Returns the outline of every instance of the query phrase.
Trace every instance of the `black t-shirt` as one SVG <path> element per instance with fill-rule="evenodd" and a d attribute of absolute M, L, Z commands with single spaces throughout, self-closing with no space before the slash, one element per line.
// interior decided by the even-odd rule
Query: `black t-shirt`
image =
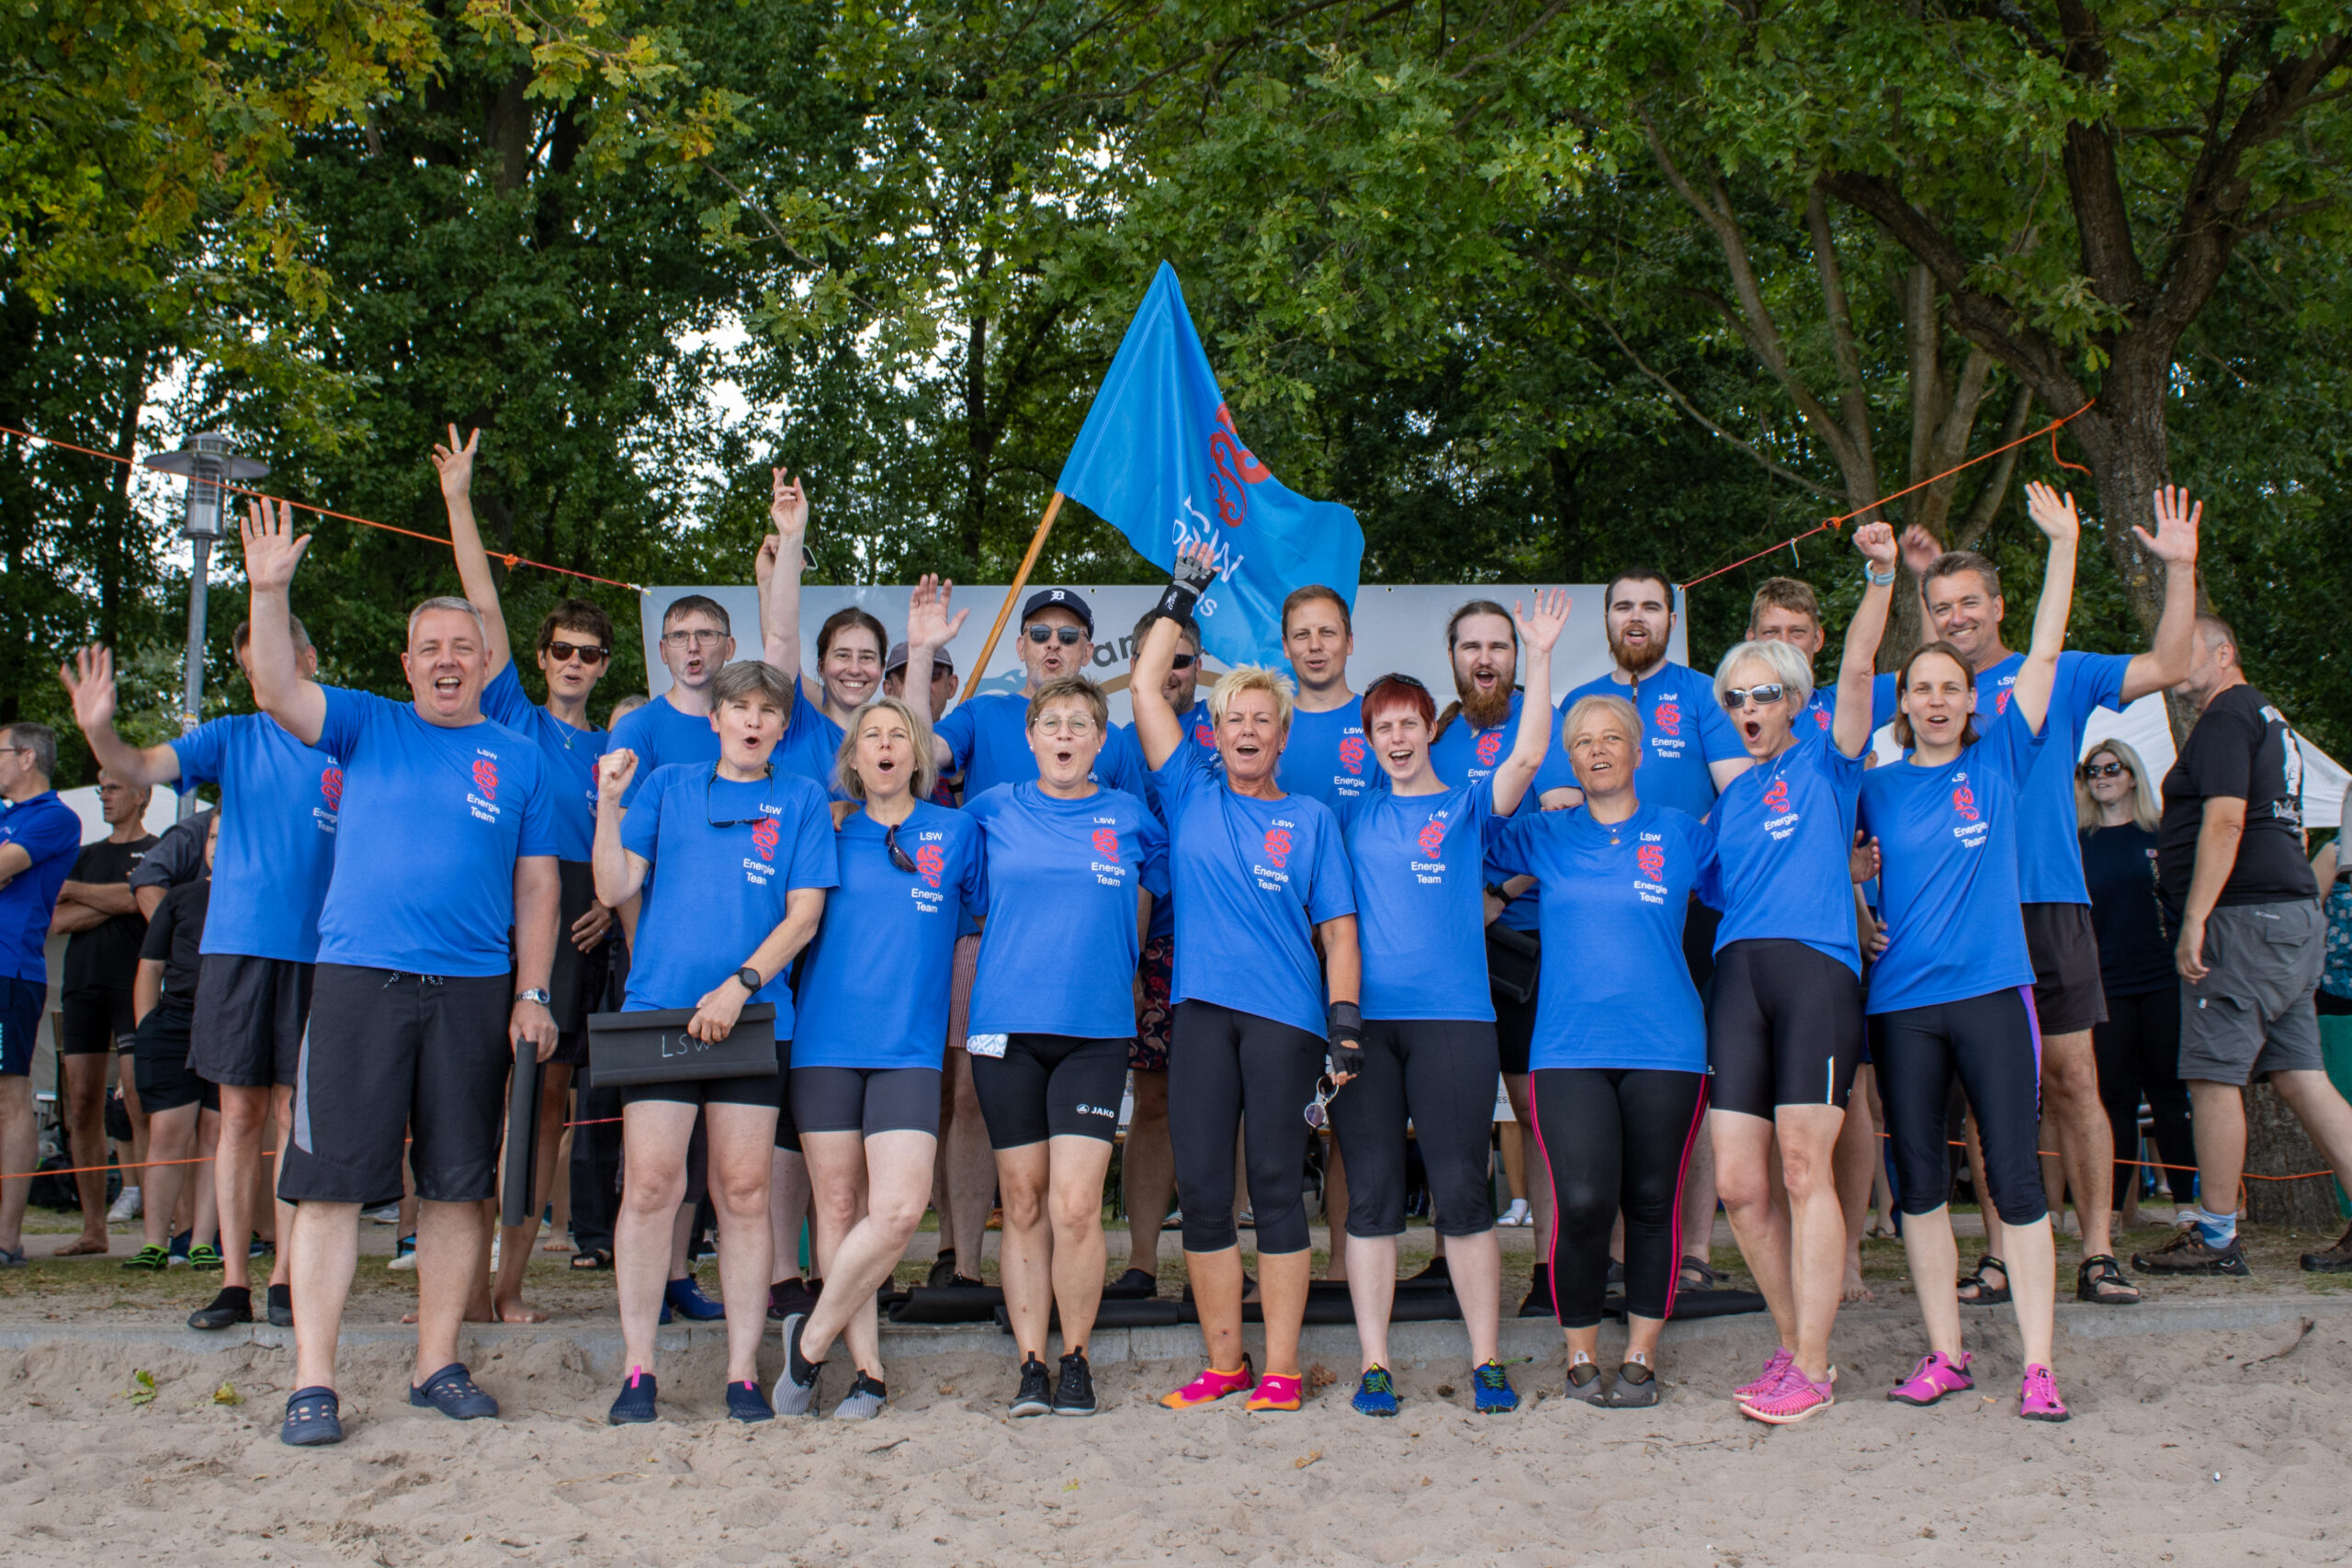
<path fill-rule="evenodd" d="M 2159 854 L 2159 887 L 2167 911 L 2179 914 L 2190 886 L 2206 798 L 2240 798 L 2246 803 L 2245 830 L 2232 871 L 2216 905 L 2239 906 L 2317 898 L 2319 889 L 2304 853 L 2301 797 L 2301 759 L 2284 716 L 2251 684 L 2238 684 L 2219 694 L 2208 704 L 2164 782 Z"/>
<path fill-rule="evenodd" d="M 185 1013 L 192 1013 L 200 967 L 200 948 L 209 906 L 210 881 L 209 876 L 173 888 L 160 903 L 145 934 L 139 958 L 164 963 L 162 1006 Z"/>
<path fill-rule="evenodd" d="M 215 808 L 208 807 L 169 829 L 153 847 L 130 880 L 134 890 L 147 887 L 174 888 L 205 875 L 204 847 Z"/>
<path fill-rule="evenodd" d="M 64 991 L 128 989 L 131 986 L 146 922 L 136 912 L 112 917 L 95 928 L 74 933 L 68 939 L 64 959 Z M 157 840 L 153 836 L 143 836 L 126 844 L 102 840 L 83 847 L 69 876 L 74 881 L 103 886 L 124 886 Z"/>
<path fill-rule="evenodd" d="M 2155 887 L 2159 835 L 2132 823 L 2086 830 L 2080 835 L 2081 854 L 2100 961 L 2103 989 L 2114 997 L 2135 996 L 2167 988 L 2176 983 L 2171 942 L 2165 937 Z"/>

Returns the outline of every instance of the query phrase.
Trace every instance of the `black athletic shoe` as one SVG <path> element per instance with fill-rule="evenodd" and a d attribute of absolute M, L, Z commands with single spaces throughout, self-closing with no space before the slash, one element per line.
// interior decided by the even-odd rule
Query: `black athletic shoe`
<path fill-rule="evenodd" d="M 802 1276 L 795 1276 L 771 1284 L 767 1312 L 768 1320 L 780 1322 L 796 1314 L 806 1315 L 813 1312 L 818 1294 Z"/>
<path fill-rule="evenodd" d="M 945 1287 L 955 1282 L 956 1277 L 956 1252 L 953 1247 L 943 1247 L 938 1252 L 933 1265 L 925 1281 L 927 1288 L 937 1289 Z"/>
<path fill-rule="evenodd" d="M 253 1321 L 249 1289 L 244 1287 L 223 1287 L 207 1306 L 191 1314 L 187 1320 L 189 1327 L 201 1330 L 219 1330 Z"/>
<path fill-rule="evenodd" d="M 1015 1417 L 1041 1416 L 1052 1411 L 1052 1380 L 1046 1363 L 1032 1355 L 1022 1364 L 1020 1387 L 1010 1406 L 1010 1415 Z"/>
<path fill-rule="evenodd" d="M 1426 1267 L 1415 1275 L 1408 1277 L 1406 1282 L 1450 1281 L 1450 1269 L 1447 1258 L 1442 1255 L 1433 1257 Z"/>
<path fill-rule="evenodd" d="M 775 1412 L 770 1401 L 760 1390 L 755 1381 L 749 1380 L 740 1382 L 729 1382 L 726 1386 L 725 1398 L 729 1419 L 743 1423 L 759 1423 L 775 1419 Z"/>
<path fill-rule="evenodd" d="M 2301 1254 L 2300 1261 L 2301 1269 L 2312 1272 L 2338 1272 L 2352 1271 L 2352 1229 L 2348 1229 L 2334 1246 L 2324 1251 Z"/>
<path fill-rule="evenodd" d="M 637 1370 L 628 1378 L 608 1412 L 608 1426 L 650 1423 L 657 1419 L 657 1384 L 655 1375 Z"/>
<path fill-rule="evenodd" d="M 2193 1224 L 2178 1232 L 2171 1240 L 2153 1253 L 2133 1255 L 2132 1267 L 2143 1272 L 2173 1275 L 2248 1277 L 2251 1272 L 2239 1237 L 2234 1235 L 2219 1249 L 2207 1245 L 2199 1227 Z"/>
<path fill-rule="evenodd" d="M 1521 1304 L 1517 1314 L 1520 1318 L 1539 1318 L 1555 1316 L 1556 1312 L 1548 1266 L 1539 1264 L 1533 1268 L 1531 1291 Z"/>
<path fill-rule="evenodd" d="M 1052 1414 L 1060 1416 L 1085 1416 L 1093 1415 L 1097 1407 L 1090 1365 L 1084 1352 L 1079 1351 L 1064 1355 L 1059 1361 L 1059 1375 L 1052 1395 Z"/>
<path fill-rule="evenodd" d="M 290 1285 L 271 1284 L 266 1289 L 266 1321 L 273 1326 L 291 1329 L 295 1325 L 290 1298 Z"/>

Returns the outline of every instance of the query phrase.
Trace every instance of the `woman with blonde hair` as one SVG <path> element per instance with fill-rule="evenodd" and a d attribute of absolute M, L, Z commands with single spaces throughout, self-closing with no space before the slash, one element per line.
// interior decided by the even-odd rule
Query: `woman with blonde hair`
<path fill-rule="evenodd" d="M 876 1291 L 889 1277 L 929 1202 L 940 1120 L 941 1054 L 956 935 L 965 910 L 978 911 L 985 897 L 979 830 L 973 818 L 929 800 L 936 778 L 929 723 L 908 703 L 888 695 L 866 703 L 851 715 L 834 765 L 839 883 L 803 967 L 798 994 L 798 1028 L 788 1090 L 811 1180 L 814 1263 L 828 1286 L 804 1319 L 792 1314 L 784 1326 L 788 1359 L 805 1371 L 820 1366 L 836 1337 L 846 1337 L 857 1370 L 854 1382 L 833 1414 L 853 1420 L 878 1415 L 887 1402 L 876 1309 Z M 788 1372 L 776 1388 L 776 1404 L 787 1414 L 803 1412 L 814 1399 L 814 1380 L 800 1384 Z"/>
<path fill-rule="evenodd" d="M 2177 1072 L 2180 1028 L 2178 985 L 2173 967 L 2173 942 L 2164 930 L 2154 875 L 2160 809 L 2149 771 L 2134 749 L 2118 739 L 2092 745 L 2075 773 L 2079 842 L 2109 1018 L 2092 1030 L 2100 1095 L 2112 1132 L 2117 1165 L 2114 1186 L 2125 1227 L 2138 1221 L 2140 1106 L 2143 1095 L 2151 1110 L 2158 1159 L 2171 1167 L 2182 1209 L 2195 1160 L 2188 1091 Z"/>

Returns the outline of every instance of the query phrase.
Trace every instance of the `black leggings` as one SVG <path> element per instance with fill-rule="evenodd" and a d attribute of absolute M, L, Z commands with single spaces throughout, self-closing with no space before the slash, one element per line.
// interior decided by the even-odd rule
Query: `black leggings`
<path fill-rule="evenodd" d="M 1875 1015 L 1870 1020 L 1871 1052 L 1893 1150 L 1901 1210 L 1906 1216 L 1931 1213 L 1948 1203 L 1951 1171 L 1946 1118 L 1951 1078 L 1957 1073 L 1978 1126 L 1992 1202 L 2003 1224 L 2031 1225 L 2049 1213 L 2037 1152 L 2040 1114 L 2041 1041 L 2029 987 Z"/>
<path fill-rule="evenodd" d="M 1296 1027 L 1208 1002 L 1188 998 L 1175 1008 L 1169 1071 L 1170 1130 L 1182 1216 L 1182 1246 L 1186 1252 L 1213 1254 L 1238 1245 L 1234 1220 L 1234 1153 L 1237 1132 L 1245 1139 L 1248 1182 L 1261 1254 L 1304 1252 L 1312 1245 L 1302 1194 L 1308 1127 L 1303 1116 L 1325 1064 L 1326 1042 Z"/>
<path fill-rule="evenodd" d="M 1365 1067 L 1329 1101 L 1332 1128 L 1348 1174 L 1347 1235 L 1369 1238 L 1400 1235 L 1406 1230 L 1407 1123 L 1409 1115 L 1434 1200 L 1435 1229 L 1445 1236 L 1485 1234 L 1494 1226 L 1487 1177 L 1498 1060 L 1495 1025 L 1487 1021 L 1366 1020 L 1364 1030 Z"/>
<path fill-rule="evenodd" d="M 2110 1123 L 2117 1159 L 2116 1190 L 2119 1207 L 2127 1182 L 2142 1179 L 2139 1167 L 2124 1163 L 2137 1158 L 2139 1145 L 2138 1106 L 2143 1095 L 2151 1110 L 2157 1160 L 2174 1168 L 2166 1173 L 2175 1194 L 2185 1193 L 2197 1162 L 2191 1132 L 2189 1095 L 2177 1071 L 2180 1032 L 2179 987 L 2169 984 L 2161 990 L 2129 996 L 2106 995 L 2109 1021 L 2094 1026 L 2092 1033 L 2101 1098 Z"/>
<path fill-rule="evenodd" d="M 1704 1118 L 1706 1080 L 1704 1074 L 1658 1069 L 1546 1068 L 1531 1074 L 1532 1111 L 1538 1145 L 1554 1182 L 1555 1219 L 1549 1257 L 1555 1311 L 1564 1328 L 1588 1328 L 1600 1323 L 1610 1263 L 1609 1235 L 1622 1208 L 1625 1224 L 1624 1275 L 1627 1310 L 1632 1316 L 1662 1320 L 1671 1314 L 1679 1262 L 1679 1204 L 1683 1175 Z"/>

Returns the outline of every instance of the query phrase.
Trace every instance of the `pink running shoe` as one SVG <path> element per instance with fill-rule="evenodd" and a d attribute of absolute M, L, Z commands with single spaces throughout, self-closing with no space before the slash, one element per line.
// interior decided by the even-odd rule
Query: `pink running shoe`
<path fill-rule="evenodd" d="M 1249 1357 L 1244 1355 L 1242 1367 L 1237 1371 L 1222 1371 L 1213 1369 L 1206 1370 L 1187 1385 L 1162 1396 L 1160 1403 L 1171 1409 L 1189 1409 L 1210 1404 L 1234 1393 L 1251 1390 L 1257 1382 Z"/>
<path fill-rule="evenodd" d="M 1766 1363 L 1760 1376 L 1735 1391 L 1735 1401 L 1743 1405 L 1769 1394 L 1777 1387 L 1782 1376 L 1793 1363 L 1792 1354 L 1783 1347 L 1775 1350 Z"/>
<path fill-rule="evenodd" d="M 1973 1382 L 1967 1370 L 1972 1359 L 1966 1352 L 1955 1360 L 1937 1351 L 1921 1358 L 1911 1376 L 1888 1393 L 1887 1399 L 1921 1407 L 1932 1405 L 1947 1394 L 1973 1388 Z"/>
<path fill-rule="evenodd" d="M 2021 1384 L 2020 1415 L 2026 1419 L 2056 1423 L 2070 1419 L 2070 1413 L 2059 1397 L 2051 1369 L 2040 1364 L 2030 1364 L 2026 1368 Z"/>
<path fill-rule="evenodd" d="M 1740 1406 L 1742 1415 L 1767 1424 L 1782 1425 L 1797 1422 L 1835 1403 L 1830 1382 L 1814 1382 L 1792 1363 L 1774 1388 Z"/>

